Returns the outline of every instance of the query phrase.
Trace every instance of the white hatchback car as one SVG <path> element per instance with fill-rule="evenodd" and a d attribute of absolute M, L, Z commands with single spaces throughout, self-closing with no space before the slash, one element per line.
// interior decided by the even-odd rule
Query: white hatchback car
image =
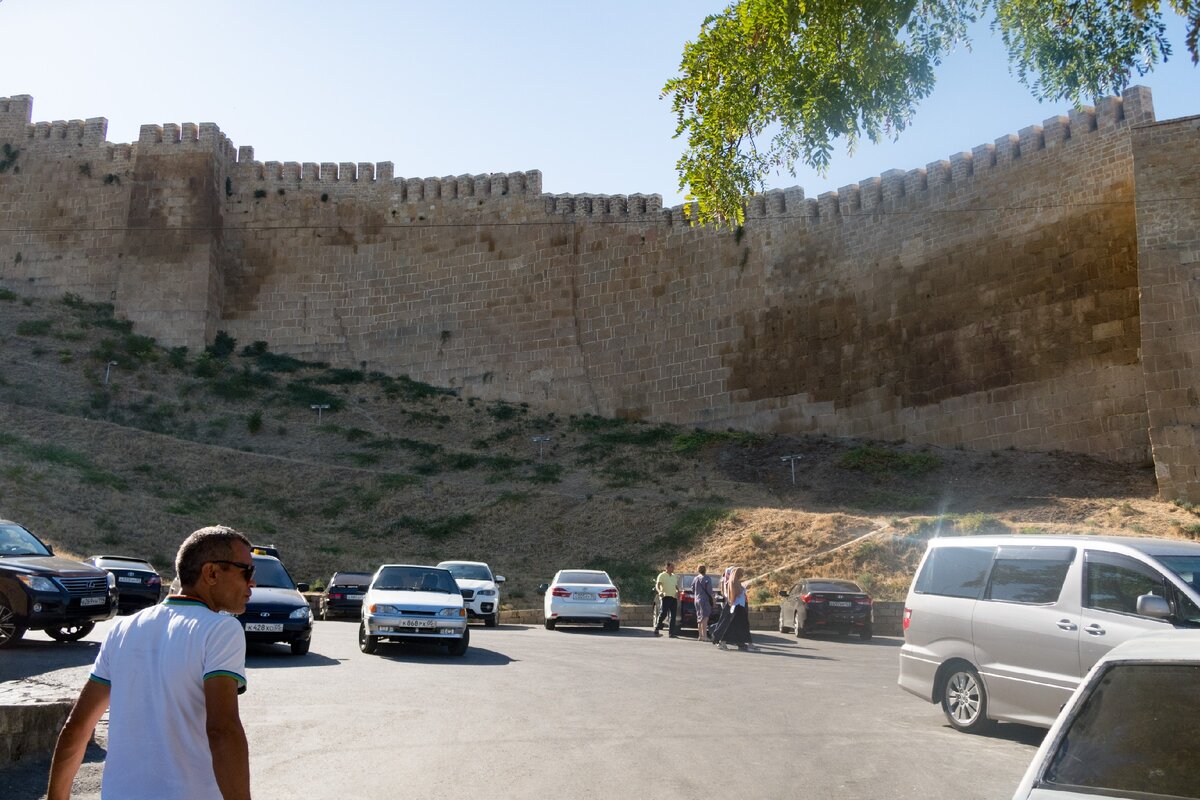
<path fill-rule="evenodd" d="M 1134 638 L 1110 650 L 1090 671 L 1056 719 L 1014 795 L 1014 800 L 1046 800 L 1089 797 L 1126 798 L 1200 798 L 1200 760 L 1197 756 L 1196 712 L 1200 707 L 1200 630 L 1182 630 Z"/>
<path fill-rule="evenodd" d="M 469 642 L 466 611 L 457 584 L 449 571 L 438 567 L 411 565 L 383 565 L 376 571 L 364 598 L 359 633 L 359 645 L 362 652 L 373 655 L 381 642 L 427 641 L 445 645 L 451 655 L 461 656 L 466 653 Z"/>
<path fill-rule="evenodd" d="M 602 624 L 606 630 L 618 630 L 620 625 L 619 592 L 606 572 L 595 570 L 559 570 L 551 583 L 539 586 L 538 593 L 544 595 L 545 628 L 552 631 L 558 623 Z"/>
<path fill-rule="evenodd" d="M 463 561 L 443 561 L 436 566 L 449 570 L 458 584 L 469 618 L 473 617 L 482 619 L 487 627 L 496 627 L 499 619 L 500 599 L 499 584 L 506 582 L 504 577 L 493 574 L 488 564 L 483 562 Z"/>

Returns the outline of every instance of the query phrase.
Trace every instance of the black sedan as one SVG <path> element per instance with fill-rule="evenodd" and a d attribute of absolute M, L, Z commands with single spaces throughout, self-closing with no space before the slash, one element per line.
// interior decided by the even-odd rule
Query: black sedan
<path fill-rule="evenodd" d="M 162 580 L 155 568 L 147 561 L 133 557 L 109 555 L 100 555 L 87 558 L 84 562 L 109 572 L 115 577 L 118 594 L 118 609 L 120 614 L 129 614 L 158 603 L 162 593 Z"/>
<path fill-rule="evenodd" d="M 679 602 L 677 612 L 677 626 L 681 629 L 696 629 L 698 625 L 692 586 L 697 575 L 693 573 L 676 573 L 680 590 Z M 724 599 L 718 588 L 719 576 L 710 576 L 713 586 L 715 601 L 709 617 L 710 623 L 715 623 L 719 618 Z M 653 605 L 653 620 L 658 621 L 661 606 L 661 598 L 656 596 Z"/>
<path fill-rule="evenodd" d="M 301 593 L 309 590 L 306 583 L 296 584 L 278 558 L 264 555 L 253 555 L 255 585 L 244 613 L 237 617 L 242 624 L 248 642 L 284 642 L 290 645 L 292 654 L 303 655 L 309 651 L 313 624 L 308 602 Z"/>
<path fill-rule="evenodd" d="M 800 581 L 789 591 L 780 591 L 779 632 L 792 630 L 798 638 L 820 632 L 838 633 L 843 635 L 856 634 L 866 641 L 873 636 L 872 599 L 857 583 L 848 580 L 828 578 L 808 578 Z"/>
<path fill-rule="evenodd" d="M 360 572 L 337 572 L 331 577 L 327 586 L 319 600 L 319 613 L 322 620 L 328 620 L 338 617 L 352 617 L 356 619 L 360 617 L 364 597 L 371 583 L 373 574 Z"/>

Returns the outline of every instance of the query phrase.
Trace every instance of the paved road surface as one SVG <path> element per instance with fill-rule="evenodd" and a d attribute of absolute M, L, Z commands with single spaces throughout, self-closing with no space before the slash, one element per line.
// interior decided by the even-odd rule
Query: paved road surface
<path fill-rule="evenodd" d="M 624 629 L 616 634 L 586 628 L 474 627 L 468 656 L 454 659 L 431 647 L 386 647 L 380 656 L 364 656 L 357 648 L 354 622 L 318 622 L 311 653 L 294 658 L 284 646 L 252 646 L 248 661 L 249 690 L 241 701 L 250 744 L 254 795 L 265 800 L 306 797 L 401 798 L 433 797 L 566 798 L 680 798 L 714 794 L 732 778 L 739 798 L 920 798 L 924 800 L 1001 800 L 1010 796 L 1042 737 L 1039 730 L 1006 724 L 989 736 L 967 736 L 948 729 L 939 710 L 896 688 L 898 639 L 878 637 L 870 643 L 758 633 L 759 652 L 723 652 L 693 639 L 653 638 L 647 629 Z M 37 634 L 0 658 L 0 679 L 38 675 L 41 681 L 79 686 L 107 624 L 77 645 L 53 645 Z M 45 760 L 0 771 L 5 800 L 36 800 L 45 790 Z M 79 798 L 97 799 L 103 749 L 93 746 L 76 787 Z"/>

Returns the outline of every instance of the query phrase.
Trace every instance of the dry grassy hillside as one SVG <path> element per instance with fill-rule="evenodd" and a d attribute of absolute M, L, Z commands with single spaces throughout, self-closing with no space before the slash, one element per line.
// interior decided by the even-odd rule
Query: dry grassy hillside
<path fill-rule="evenodd" d="M 535 605 L 534 587 L 564 566 L 609 568 L 630 600 L 645 599 L 655 567 L 668 555 L 684 563 L 743 564 L 758 576 L 755 599 L 762 602 L 802 573 L 860 578 L 882 598 L 901 598 L 928 536 L 953 531 L 1064 531 L 1196 537 L 1200 532 L 1196 509 L 1156 501 L 1153 472 L 1063 454 L 983 453 L 888 443 L 698 431 L 584 415 L 561 417 L 522 404 L 484 403 L 404 378 L 297 361 L 271 352 L 269 343 L 234 342 L 223 336 L 205 353 L 161 349 L 103 307 L 68 296 L 56 301 L 30 300 L 0 288 L 0 517 L 18 520 L 68 554 L 116 553 L 146 557 L 167 572 L 178 542 L 195 527 L 218 522 L 237 526 L 257 541 L 275 543 L 297 579 L 319 583 L 336 569 L 370 569 L 384 561 L 485 560 L 509 579 L 509 605 Z M 783 455 L 800 455 L 793 484 Z M 533 436 L 550 436 L 540 454 Z M 319 421 L 312 405 L 329 405 Z"/>

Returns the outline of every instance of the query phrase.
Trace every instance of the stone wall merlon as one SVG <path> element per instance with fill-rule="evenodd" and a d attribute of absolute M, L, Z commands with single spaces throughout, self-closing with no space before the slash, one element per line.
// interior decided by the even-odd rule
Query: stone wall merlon
<path fill-rule="evenodd" d="M 343 183 L 388 184 L 386 188 L 399 193 L 401 200 L 411 202 L 431 199 L 541 194 L 542 176 L 539 170 L 508 173 L 411 178 L 394 176 L 394 162 L 301 162 L 255 161 L 253 147 L 243 146 L 236 151 L 237 172 L 242 176 L 254 180 L 294 183 Z"/>
<path fill-rule="evenodd" d="M 29 95 L 15 95 L 10 97 L 0 97 L 0 117 L 5 118 L 2 122 L 10 122 L 20 125 L 25 125 L 30 123 L 32 119 L 33 96 Z"/>
<path fill-rule="evenodd" d="M 29 139 L 35 139 L 64 140 L 94 144 L 101 144 L 106 141 L 107 127 L 107 118 L 92 118 L 87 120 L 79 120 L 44 122 L 25 125 L 25 136 Z"/>
<path fill-rule="evenodd" d="M 635 216 L 660 213 L 662 209 L 662 199 L 660 195 L 647 195 L 639 194 L 627 195 L 555 194 L 542 194 L 546 213 L 550 215 L 595 216 L 611 215 L 620 216 Z M 682 206 L 680 206 L 680 217 L 682 218 Z"/>

